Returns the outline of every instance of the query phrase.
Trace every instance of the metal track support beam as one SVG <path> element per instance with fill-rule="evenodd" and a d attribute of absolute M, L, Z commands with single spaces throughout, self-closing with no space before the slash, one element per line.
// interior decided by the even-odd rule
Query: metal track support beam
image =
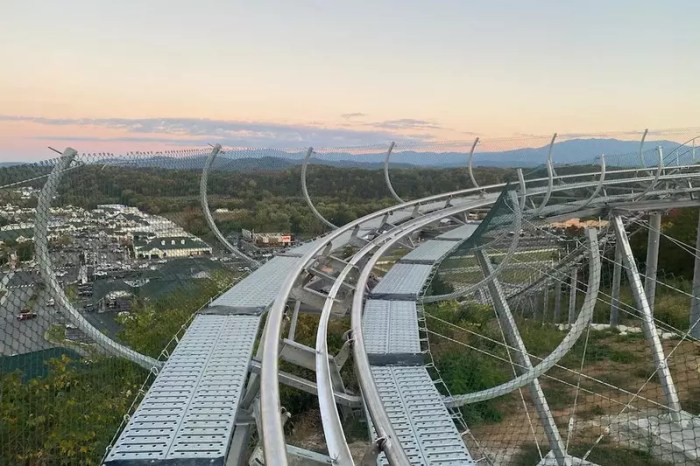
<path fill-rule="evenodd" d="M 576 320 L 576 307 L 578 284 L 578 267 L 574 267 L 571 272 L 570 277 L 570 289 L 569 298 L 568 319 L 568 323 L 571 324 Z"/>
<path fill-rule="evenodd" d="M 615 328 L 620 324 L 620 290 L 622 274 L 622 256 L 623 252 L 619 242 L 616 242 L 615 249 L 612 284 L 611 310 L 610 315 L 610 327 Z"/>
<path fill-rule="evenodd" d="M 657 279 L 658 260 L 661 226 L 661 212 L 651 212 L 649 219 L 648 237 L 644 289 L 651 312 L 654 312 L 655 295 Z"/>
<path fill-rule="evenodd" d="M 681 408 L 679 399 L 665 356 L 664 352 L 647 298 L 643 288 L 641 279 L 621 217 L 617 215 L 612 218 L 617 239 L 622 249 L 622 257 L 634 298 L 642 318 L 642 327 L 654 361 L 654 365 L 657 372 L 667 405 L 673 420 L 679 422 Z"/>
<path fill-rule="evenodd" d="M 694 270 L 692 294 L 693 294 L 691 303 L 689 329 L 690 327 L 690 334 L 695 338 L 700 338 L 700 323 L 697 322 L 700 320 L 700 257 L 696 255 L 694 263 Z M 696 237 L 696 251 L 700 246 L 700 215 L 699 213 L 698 226 Z"/>
<path fill-rule="evenodd" d="M 505 295 L 498 279 L 495 278 L 488 283 L 488 288 L 492 298 L 496 312 L 508 344 L 514 349 L 512 355 L 517 364 L 516 371 L 521 374 L 532 369 L 533 366 L 512 314 L 506 300 Z M 528 386 L 531 398 L 539 417 L 558 465 L 563 466 L 567 464 L 565 447 L 541 387 L 538 379 L 534 379 Z M 485 276 L 495 273 L 490 260 L 483 250 L 477 250 L 475 254 Z"/>
<path fill-rule="evenodd" d="M 553 319 L 553 323 L 557 323 L 560 321 L 561 317 L 562 292 L 562 279 L 555 279 L 555 298 Z"/>

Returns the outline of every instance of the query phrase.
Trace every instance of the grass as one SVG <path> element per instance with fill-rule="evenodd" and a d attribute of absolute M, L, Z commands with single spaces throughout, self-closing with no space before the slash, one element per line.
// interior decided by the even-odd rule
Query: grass
<path fill-rule="evenodd" d="M 592 451 L 587 460 L 602 466 L 620 466 L 624 465 L 647 466 L 668 466 L 672 464 L 655 459 L 647 452 L 622 447 L 617 445 L 599 444 Z M 514 457 L 511 464 L 519 466 L 530 466 L 540 462 L 540 457 L 536 445 L 529 444 L 522 447 L 520 454 Z M 579 458 L 586 453 L 591 445 L 574 445 L 569 449 L 570 453 Z"/>
<path fill-rule="evenodd" d="M 47 340 L 57 343 L 63 342 L 66 338 L 65 328 L 61 325 L 53 325 L 47 330 L 46 334 Z"/>

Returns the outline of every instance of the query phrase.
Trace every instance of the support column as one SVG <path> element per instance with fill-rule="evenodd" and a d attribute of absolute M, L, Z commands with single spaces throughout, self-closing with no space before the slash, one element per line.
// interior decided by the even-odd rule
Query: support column
<path fill-rule="evenodd" d="M 300 309 L 301 301 L 296 300 L 292 316 L 288 333 L 288 340 L 294 340 L 297 323 Z"/>
<path fill-rule="evenodd" d="M 559 323 L 561 318 L 561 313 L 562 291 L 562 279 L 555 279 L 555 299 L 553 321 L 555 323 Z"/>
<path fill-rule="evenodd" d="M 550 284 L 548 281 L 544 289 L 543 299 L 542 318 L 542 323 L 546 322 L 548 312 L 549 302 L 549 296 Z"/>
<path fill-rule="evenodd" d="M 700 338 L 700 323 L 696 323 L 700 317 L 700 258 L 696 255 L 694 266 L 693 286 L 692 291 L 693 297 L 691 303 L 689 329 L 690 327 L 690 334 L 695 338 Z M 700 248 L 700 216 L 699 214 L 698 229 L 696 237 L 696 250 Z"/>
<path fill-rule="evenodd" d="M 529 371 L 533 366 L 510 309 L 498 279 L 494 278 L 487 284 L 491 295 L 496 313 L 508 344 L 513 348 L 512 353 L 508 350 L 516 364 L 515 370 L 519 374 Z M 542 390 L 538 379 L 534 379 L 528 386 L 532 400 L 548 439 L 550 447 L 558 465 L 563 466 L 567 464 L 566 457 L 566 450 L 546 399 Z M 475 254 L 485 277 L 493 274 L 493 265 L 483 250 L 479 249 Z"/>
<path fill-rule="evenodd" d="M 674 421 L 679 422 L 681 408 L 679 398 L 667 364 L 664 351 L 659 337 L 650 306 L 643 288 L 641 280 L 621 217 L 617 214 L 613 219 L 613 224 L 618 241 L 622 249 L 623 261 L 635 302 L 642 318 L 642 326 L 647 343 L 651 351 L 654 363 L 667 404 L 671 411 L 671 416 Z"/>
<path fill-rule="evenodd" d="M 611 313 L 610 311 L 610 326 L 615 329 L 619 324 L 620 298 L 620 290 L 622 271 L 622 249 L 619 242 L 616 242 L 615 250 L 614 263 L 612 286 Z"/>
<path fill-rule="evenodd" d="M 569 307 L 568 312 L 568 323 L 573 324 L 576 319 L 576 305 L 578 278 L 578 267 L 574 267 L 571 272 L 570 281 Z"/>
<path fill-rule="evenodd" d="M 650 309 L 653 315 L 654 309 L 655 296 L 657 273 L 661 223 L 661 212 L 652 212 L 649 218 L 648 239 L 645 274 L 644 289 Z"/>

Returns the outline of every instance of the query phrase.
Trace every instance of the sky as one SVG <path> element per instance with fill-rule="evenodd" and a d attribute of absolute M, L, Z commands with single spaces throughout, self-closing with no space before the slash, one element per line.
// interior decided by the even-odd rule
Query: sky
<path fill-rule="evenodd" d="M 118 152 L 204 146 L 208 143 L 252 147 L 347 147 L 388 144 L 432 146 L 447 141 L 492 141 L 492 148 L 540 144 L 557 131 L 561 137 L 616 137 L 636 140 L 647 127 L 651 136 L 679 141 L 700 134 L 700 27 L 700 4 L 697 0 L 657 1 L 635 0 L 568 2 L 559 1 L 377 0 L 332 1 L 328 0 L 118 0 L 3 0 L 0 10 L 0 161 L 24 161 L 53 157 L 47 146 L 62 149 L 69 145 L 82 152 Z"/>

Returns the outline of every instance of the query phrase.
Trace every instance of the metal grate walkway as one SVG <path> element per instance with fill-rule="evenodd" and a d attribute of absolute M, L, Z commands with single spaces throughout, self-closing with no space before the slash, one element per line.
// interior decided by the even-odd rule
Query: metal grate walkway
<path fill-rule="evenodd" d="M 440 466 L 445 465 L 464 465 L 475 464 L 465 446 L 450 414 L 444 404 L 442 395 L 437 390 L 425 367 L 419 366 L 372 366 L 372 374 L 389 417 L 401 444 L 412 465 Z M 377 462 L 382 465 L 388 464 L 382 454 Z"/>
<path fill-rule="evenodd" d="M 463 441 L 451 415 L 444 404 L 443 397 L 436 388 L 423 362 L 416 301 L 435 265 L 476 230 L 477 224 L 467 224 L 443 234 L 441 240 L 430 240 L 423 243 L 400 260 L 391 268 L 374 289 L 365 304 L 363 316 L 363 335 L 373 378 L 389 418 L 404 451 L 413 466 L 450 466 L 475 464 Z M 383 453 L 378 459 L 378 465 L 388 465 Z"/>
<path fill-rule="evenodd" d="M 148 464 L 155 460 L 190 460 L 187 464 L 223 465 L 233 430 L 240 397 L 244 387 L 251 355 L 260 320 L 260 316 L 238 315 L 201 315 L 196 317 L 110 452 L 105 463 L 110 466 Z"/>

